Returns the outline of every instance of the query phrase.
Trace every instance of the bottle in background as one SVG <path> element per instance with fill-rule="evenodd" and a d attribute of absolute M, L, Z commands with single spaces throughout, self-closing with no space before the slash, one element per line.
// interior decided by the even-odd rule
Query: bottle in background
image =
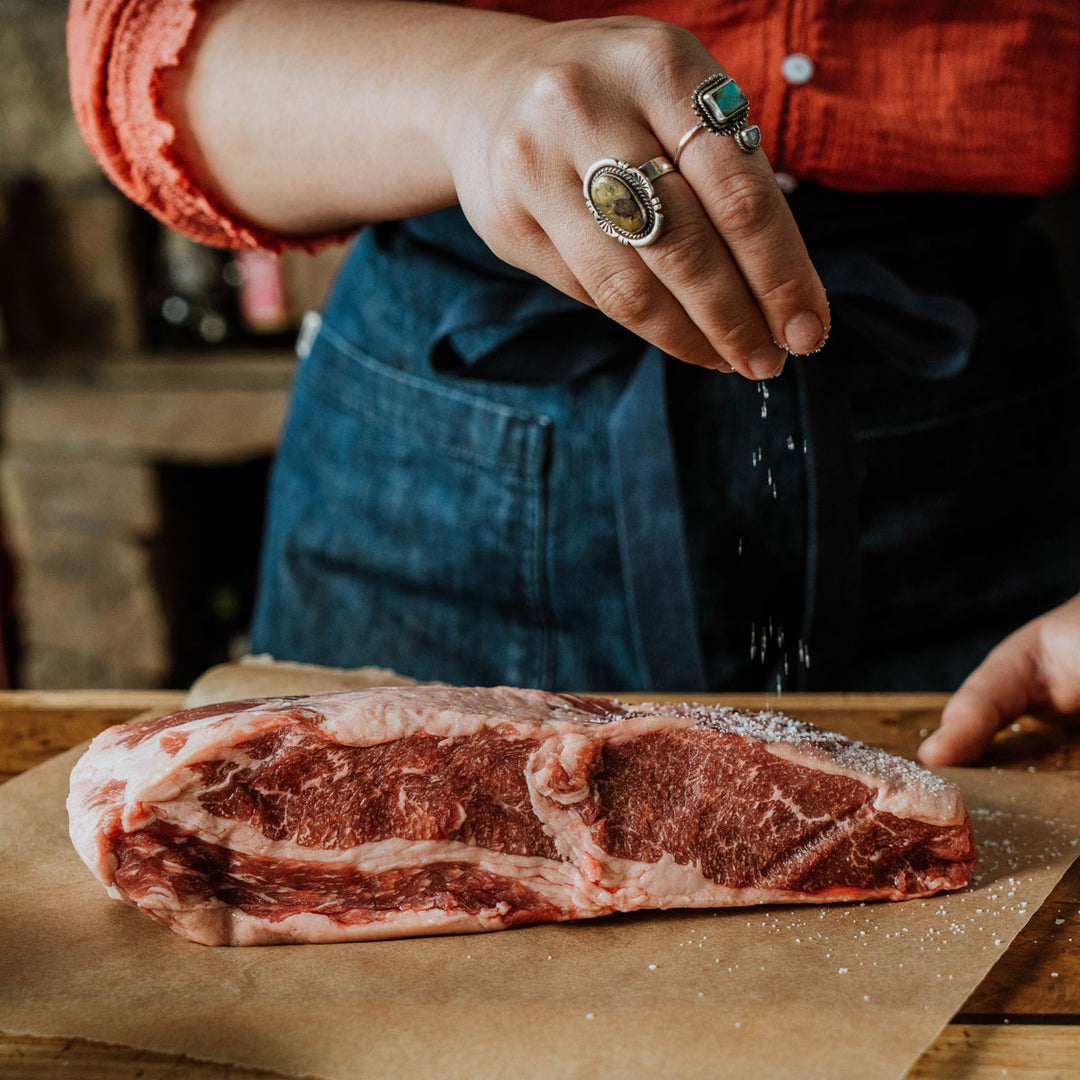
<path fill-rule="evenodd" d="M 284 262 L 278 255 L 264 250 L 244 250 L 235 254 L 235 266 L 238 278 L 240 319 L 245 333 L 259 339 L 276 339 L 290 336 L 294 328 L 290 310 Z"/>
<path fill-rule="evenodd" d="M 166 227 L 159 227 L 155 257 L 155 283 L 150 300 L 153 344 L 166 347 L 213 347 L 233 343 L 240 333 L 237 297 L 239 280 L 232 253 L 202 245 Z"/>

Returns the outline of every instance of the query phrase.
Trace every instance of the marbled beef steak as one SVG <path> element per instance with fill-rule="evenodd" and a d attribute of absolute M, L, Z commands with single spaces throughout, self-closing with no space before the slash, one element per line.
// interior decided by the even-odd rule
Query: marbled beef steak
<path fill-rule="evenodd" d="M 777 713 L 663 703 L 640 705 L 524 689 L 418 686 L 385 688 L 212 705 L 111 729 L 98 736 L 72 772 L 68 810 L 75 849 L 109 892 L 193 941 L 217 945 L 328 942 L 498 929 L 651 908 L 908 899 L 966 885 L 976 860 L 969 821 L 959 789 L 914 764 Z"/>

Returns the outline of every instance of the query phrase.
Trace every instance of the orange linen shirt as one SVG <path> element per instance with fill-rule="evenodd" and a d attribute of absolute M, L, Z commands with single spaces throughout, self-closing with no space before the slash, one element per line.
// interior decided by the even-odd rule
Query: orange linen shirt
<path fill-rule="evenodd" d="M 1080 142 L 1080 4 L 1075 0 L 700 0 L 468 0 L 468 6 L 514 10 L 548 20 L 619 14 L 646 15 L 681 24 L 694 32 L 741 85 L 751 102 L 751 120 L 762 128 L 764 148 L 775 170 L 846 191 L 934 191 L 1046 195 L 1063 190 L 1075 183 Z M 166 223 L 206 243 L 227 247 L 318 246 L 318 242 L 284 238 L 243 220 L 196 184 L 176 149 L 175 131 L 163 107 L 159 73 L 181 63 L 201 12 L 211 0 L 72 0 L 67 27 L 72 104 L 85 139 L 113 182 Z M 687 104 L 688 128 L 695 119 Z"/>

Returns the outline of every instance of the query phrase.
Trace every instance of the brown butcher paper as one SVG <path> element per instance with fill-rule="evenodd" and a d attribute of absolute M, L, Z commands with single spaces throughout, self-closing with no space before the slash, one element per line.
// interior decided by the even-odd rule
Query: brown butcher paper
<path fill-rule="evenodd" d="M 414 1078 L 707 1078 L 748 1076 L 869 1080 L 902 1077 L 946 1024 L 1051 891 L 1079 852 L 1080 778 L 973 769 L 946 771 L 964 790 L 981 853 L 974 883 L 963 892 L 901 903 L 654 912 L 477 935 L 335 945 L 211 949 L 185 941 L 132 908 L 110 899 L 81 863 L 68 840 L 64 803 L 69 772 L 82 746 L 0 787 L 0 1029 L 11 1033 L 83 1038 L 333 1080 Z"/>

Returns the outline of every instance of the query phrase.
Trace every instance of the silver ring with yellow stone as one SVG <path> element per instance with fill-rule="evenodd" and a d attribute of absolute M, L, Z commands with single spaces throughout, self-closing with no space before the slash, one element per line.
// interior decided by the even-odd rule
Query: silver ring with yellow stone
<path fill-rule="evenodd" d="M 596 222 L 605 233 L 622 243 L 637 247 L 644 247 L 654 242 L 659 235 L 663 222 L 661 202 L 653 187 L 653 181 L 668 172 L 676 171 L 667 157 L 658 156 L 635 168 L 626 162 L 608 158 L 598 160 L 588 170 L 582 183 L 586 203 Z"/>

